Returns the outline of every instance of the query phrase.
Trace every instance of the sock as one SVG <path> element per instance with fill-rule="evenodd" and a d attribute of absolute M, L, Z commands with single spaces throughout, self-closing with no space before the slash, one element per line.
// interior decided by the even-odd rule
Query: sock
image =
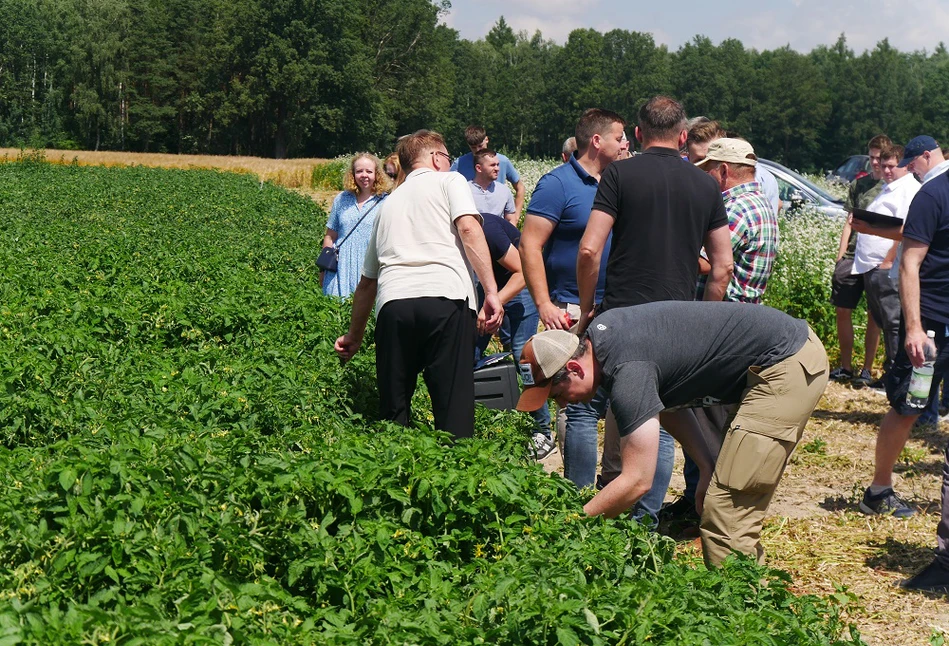
<path fill-rule="evenodd" d="M 890 486 L 874 485 L 870 485 L 869 489 L 870 495 L 874 496 L 878 495 L 891 488 Z"/>

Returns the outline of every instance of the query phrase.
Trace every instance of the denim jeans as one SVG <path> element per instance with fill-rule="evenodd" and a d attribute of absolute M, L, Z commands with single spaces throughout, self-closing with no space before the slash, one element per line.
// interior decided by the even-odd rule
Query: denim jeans
<path fill-rule="evenodd" d="M 515 362 L 519 361 L 523 347 L 532 336 L 537 333 L 539 322 L 539 314 L 528 290 L 525 288 L 504 305 L 504 320 L 508 323 L 513 354 Z M 534 419 L 536 427 L 535 432 L 540 432 L 550 439 L 551 435 L 550 412 L 546 404 L 531 414 Z M 491 339 L 491 335 L 483 335 L 476 340 L 475 351 L 475 361 L 481 358 Z M 479 284 L 479 302 L 483 302 L 483 290 Z"/>
<path fill-rule="evenodd" d="M 658 514 L 664 501 L 669 485 L 674 466 L 675 450 L 675 441 L 670 434 L 663 429 L 660 429 L 657 463 L 652 485 L 650 489 L 639 501 L 634 508 L 632 517 L 638 521 L 643 521 L 647 518 L 651 521 L 654 527 L 658 526 Z"/>
<path fill-rule="evenodd" d="M 598 456 L 598 420 L 605 417 L 608 404 L 607 392 L 600 388 L 591 402 L 569 404 L 564 410 L 566 417 L 563 453 L 564 467 L 564 476 L 579 488 L 594 486 L 596 476 Z"/>

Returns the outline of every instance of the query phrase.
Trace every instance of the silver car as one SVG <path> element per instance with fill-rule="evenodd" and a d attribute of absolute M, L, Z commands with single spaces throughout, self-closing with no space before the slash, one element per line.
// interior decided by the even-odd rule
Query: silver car
<path fill-rule="evenodd" d="M 771 172 L 777 181 L 779 188 L 779 196 L 782 203 L 781 213 L 787 215 L 804 209 L 816 211 L 832 217 L 843 218 L 847 216 L 843 201 L 834 197 L 810 181 L 799 174 L 778 163 L 765 159 L 759 159 L 758 163 Z"/>

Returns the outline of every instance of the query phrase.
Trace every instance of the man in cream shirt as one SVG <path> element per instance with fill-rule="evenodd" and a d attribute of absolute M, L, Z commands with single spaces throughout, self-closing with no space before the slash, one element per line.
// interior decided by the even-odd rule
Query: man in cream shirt
<path fill-rule="evenodd" d="M 852 274 L 863 275 L 868 308 L 873 319 L 882 328 L 886 355 L 884 373 L 890 368 L 898 350 L 899 344 L 900 302 L 896 278 L 891 278 L 889 269 L 894 265 L 898 245 L 894 240 L 872 234 L 858 222 L 854 229 L 858 231 Z M 905 168 L 900 168 L 899 163 L 904 151 L 902 146 L 892 146 L 881 153 L 881 165 L 886 186 L 867 208 L 867 210 L 905 220 L 911 202 L 919 188 L 919 184 L 913 175 Z M 854 385 L 861 385 L 855 380 Z"/>
<path fill-rule="evenodd" d="M 335 350 L 344 362 L 359 350 L 373 301 L 376 306 L 376 367 L 381 417 L 408 426 L 411 418 L 410 403 L 421 371 L 431 396 L 435 427 L 461 438 L 473 436 L 474 404 L 474 380 L 472 366 L 476 330 L 482 334 L 497 331 L 503 314 L 480 216 L 467 183 L 460 174 L 448 172 L 451 162 L 442 135 L 425 129 L 403 138 L 397 146 L 401 166 L 408 174 L 404 182 L 388 197 L 374 223 L 360 281 L 354 296 L 352 317 L 348 332 L 336 341 Z M 484 304 L 476 319 L 477 302 L 472 277 L 473 268 L 485 291 Z"/>

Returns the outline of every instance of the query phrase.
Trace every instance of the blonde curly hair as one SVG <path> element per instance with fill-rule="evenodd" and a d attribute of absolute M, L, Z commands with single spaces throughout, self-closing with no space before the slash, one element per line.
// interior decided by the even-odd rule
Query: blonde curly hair
<path fill-rule="evenodd" d="M 355 163 L 361 159 L 367 159 L 373 162 L 375 169 L 375 178 L 371 190 L 372 195 L 379 195 L 390 191 L 392 187 L 392 182 L 385 173 L 380 158 L 370 153 L 362 152 L 356 154 L 351 160 L 345 173 L 343 182 L 344 190 L 348 191 L 354 194 L 359 194 L 359 189 L 355 182 L 354 176 L 355 170 Z"/>

